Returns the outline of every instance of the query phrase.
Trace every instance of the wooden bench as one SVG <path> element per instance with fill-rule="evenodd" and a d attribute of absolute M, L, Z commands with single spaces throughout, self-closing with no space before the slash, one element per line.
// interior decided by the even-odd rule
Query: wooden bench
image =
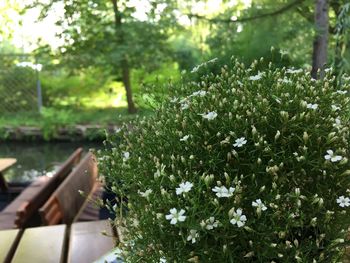
<path fill-rule="evenodd" d="M 41 220 L 44 225 L 52 225 L 60 223 L 71 224 L 76 216 L 79 214 L 82 208 L 87 201 L 86 196 L 90 195 L 99 184 L 97 180 L 98 171 L 95 157 L 92 153 L 88 153 L 72 172 L 68 175 L 66 179 L 57 189 L 39 210 Z M 81 190 L 84 194 L 79 193 Z"/>
<path fill-rule="evenodd" d="M 108 220 L 100 220 L 102 221 L 81 222 L 73 223 L 71 227 L 69 242 L 68 255 L 67 262 L 70 263 L 93 262 L 105 254 L 112 249 L 116 245 L 116 241 L 113 235 L 112 228 Z M 103 231 L 106 235 L 101 235 Z"/>
<path fill-rule="evenodd" d="M 74 166 L 78 163 L 81 157 L 82 149 L 79 148 L 65 161 L 53 177 L 42 177 L 32 183 L 14 200 L 0 213 L 0 229 L 22 228 L 40 224 L 40 218 L 37 210 L 46 202 L 52 193 L 62 182 L 72 170 Z"/>
<path fill-rule="evenodd" d="M 64 249 L 66 238 L 65 239 L 66 231 L 66 225 L 56 225 L 58 226 L 38 227 L 25 229 L 13 256 L 12 263 L 38 263 L 42 262 L 49 263 L 57 263 L 64 262 Z"/>
<path fill-rule="evenodd" d="M 16 229 L 12 229 L 10 230 L 6 230 L 0 231 L 0 262 L 5 262 L 3 263 L 11 262 L 11 259 L 15 251 L 20 239 L 22 232 L 22 230 Z"/>
<path fill-rule="evenodd" d="M 0 262 L 9 263 L 39 263 L 43 262 L 48 263 L 54 262 L 89 263 L 96 260 L 115 247 L 116 243 L 116 239 L 113 235 L 111 224 L 106 220 L 101 221 L 85 222 L 73 223 L 70 228 L 65 225 L 45 226 L 32 228 L 28 228 L 24 230 L 6 230 L 0 231 Z M 103 231 L 106 235 L 102 235 Z"/>

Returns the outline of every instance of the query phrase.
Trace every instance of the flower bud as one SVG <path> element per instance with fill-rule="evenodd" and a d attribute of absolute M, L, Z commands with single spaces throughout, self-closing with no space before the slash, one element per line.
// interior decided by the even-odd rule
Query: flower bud
<path fill-rule="evenodd" d="M 281 134 L 279 130 L 278 129 L 275 136 L 275 140 L 276 142 L 279 138 Z"/>
<path fill-rule="evenodd" d="M 309 138 L 309 136 L 307 132 L 306 132 L 303 133 L 303 138 L 305 144 L 308 140 Z"/>

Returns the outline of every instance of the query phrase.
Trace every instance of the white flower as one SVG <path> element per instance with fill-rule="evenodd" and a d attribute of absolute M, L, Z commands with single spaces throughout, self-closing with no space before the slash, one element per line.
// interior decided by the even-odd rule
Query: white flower
<path fill-rule="evenodd" d="M 259 209 L 263 211 L 267 210 L 267 207 L 262 203 L 261 199 L 257 199 L 257 200 L 252 202 L 252 206 L 254 207 L 258 207 L 256 208 Z"/>
<path fill-rule="evenodd" d="M 211 217 L 204 222 L 202 220 L 201 226 L 206 228 L 207 230 L 211 230 L 218 227 L 219 223 L 219 221 L 214 219 L 216 218 L 215 217 Z"/>
<path fill-rule="evenodd" d="M 210 112 L 206 113 L 208 114 L 200 114 L 203 118 L 209 120 L 209 121 L 215 119 L 217 117 L 217 113 L 214 111 Z"/>
<path fill-rule="evenodd" d="M 167 260 L 163 257 L 161 258 L 160 259 L 159 263 L 167 263 Z"/>
<path fill-rule="evenodd" d="M 184 110 L 188 109 L 189 108 L 189 104 L 187 103 L 182 103 L 181 105 L 181 109 Z"/>
<path fill-rule="evenodd" d="M 288 55 L 288 51 L 284 50 L 281 49 L 279 52 L 281 55 L 281 57 L 285 57 L 283 56 Z M 272 47 L 271 50 L 272 52 Z"/>
<path fill-rule="evenodd" d="M 138 192 L 142 197 L 147 198 L 153 191 L 150 189 L 148 189 L 144 192 L 139 192 L 141 191 Z"/>
<path fill-rule="evenodd" d="M 286 73 L 293 74 L 301 73 L 303 70 L 301 69 L 295 69 L 291 68 L 293 69 L 288 69 L 287 68 Z"/>
<path fill-rule="evenodd" d="M 157 170 L 154 174 L 154 178 L 159 178 L 161 176 L 161 172 L 158 168 Z"/>
<path fill-rule="evenodd" d="M 210 63 L 215 63 L 218 59 L 219 58 L 214 58 L 206 62 L 204 62 L 197 66 L 192 69 L 191 73 L 194 73 L 198 71 L 201 67 L 205 66 Z"/>
<path fill-rule="evenodd" d="M 217 59 L 216 57 L 206 62 L 207 63 L 214 63 L 218 61 L 218 57 Z"/>
<path fill-rule="evenodd" d="M 336 117 L 335 122 L 333 125 L 333 127 L 338 128 L 336 129 L 340 129 L 342 125 L 341 126 L 341 121 L 338 117 L 337 119 Z"/>
<path fill-rule="evenodd" d="M 170 224 L 176 225 L 175 224 L 178 222 L 184 222 L 186 218 L 186 216 L 184 216 L 185 210 L 182 209 L 178 212 L 176 208 L 171 208 L 169 212 L 171 213 L 167 215 L 164 217 L 168 220 L 170 220 Z"/>
<path fill-rule="evenodd" d="M 346 207 L 350 206 L 350 199 L 348 197 L 340 196 L 341 197 L 337 198 L 336 202 L 338 203 L 340 207 Z"/>
<path fill-rule="evenodd" d="M 128 152 L 123 152 L 123 161 L 127 161 L 130 157 L 130 153 Z"/>
<path fill-rule="evenodd" d="M 200 91 L 193 92 L 190 96 L 190 97 L 194 96 L 198 96 L 203 97 L 205 96 L 207 92 L 203 90 L 198 90 Z"/>
<path fill-rule="evenodd" d="M 203 64 L 196 66 L 191 70 L 191 73 L 193 73 L 197 72 L 202 65 Z"/>
<path fill-rule="evenodd" d="M 216 192 L 216 196 L 220 198 L 225 197 L 231 197 L 233 194 L 235 190 L 235 188 L 234 187 L 230 187 L 228 190 L 225 186 L 221 186 L 219 187 L 217 186 L 212 189 L 213 192 Z"/>
<path fill-rule="evenodd" d="M 195 230 L 191 229 L 190 232 L 189 236 L 187 237 L 187 241 L 191 241 L 192 243 L 192 244 L 196 242 L 196 238 L 200 237 L 199 236 L 198 232 L 196 231 L 198 230 Z"/>
<path fill-rule="evenodd" d="M 172 103 L 174 103 L 178 101 L 178 98 L 177 97 L 173 97 L 170 101 Z"/>
<path fill-rule="evenodd" d="M 186 135 L 184 136 L 179 140 L 182 141 L 187 141 L 189 139 L 190 135 Z"/>
<path fill-rule="evenodd" d="M 347 94 L 347 91 L 343 90 L 345 91 L 341 90 L 337 90 L 336 93 L 344 95 L 345 94 Z"/>
<path fill-rule="evenodd" d="M 335 105 L 331 105 L 332 110 L 335 111 L 342 109 L 340 107 Z"/>
<path fill-rule="evenodd" d="M 289 79 L 288 80 L 285 76 L 285 78 L 281 79 L 282 78 L 278 79 L 278 83 L 279 82 L 285 83 L 288 84 L 293 82 Z"/>
<path fill-rule="evenodd" d="M 176 189 L 176 193 L 177 195 L 181 195 L 182 193 L 186 193 L 190 191 L 192 189 L 193 185 L 193 184 L 187 181 L 184 183 L 180 183 L 179 187 L 177 188 Z"/>
<path fill-rule="evenodd" d="M 232 145 L 235 147 L 239 148 L 243 146 L 243 145 L 247 143 L 247 139 L 246 141 L 245 137 L 241 137 L 241 138 L 236 139 L 234 144 Z"/>
<path fill-rule="evenodd" d="M 245 223 L 247 220 L 246 216 L 242 214 L 242 209 L 238 208 L 240 209 L 237 209 L 237 210 L 233 212 L 233 217 L 230 221 L 231 224 L 235 225 L 235 224 L 239 227 L 241 227 L 245 225 Z"/>
<path fill-rule="evenodd" d="M 158 178 L 162 175 L 164 175 L 164 170 L 166 167 L 165 165 L 161 164 L 160 169 L 158 168 L 154 174 L 154 178 Z"/>
<path fill-rule="evenodd" d="M 343 159 L 343 157 L 339 155 L 334 155 L 334 152 L 331 150 L 327 150 L 327 154 L 323 157 L 327 160 L 331 160 L 331 162 L 335 162 L 339 161 Z"/>
<path fill-rule="evenodd" d="M 254 76 L 250 76 L 249 79 L 250 80 L 254 81 L 259 80 L 262 78 L 263 75 L 264 74 L 259 72 L 258 74 Z"/>
<path fill-rule="evenodd" d="M 308 109 L 316 110 L 318 108 L 318 104 L 316 104 L 308 103 L 307 106 Z"/>

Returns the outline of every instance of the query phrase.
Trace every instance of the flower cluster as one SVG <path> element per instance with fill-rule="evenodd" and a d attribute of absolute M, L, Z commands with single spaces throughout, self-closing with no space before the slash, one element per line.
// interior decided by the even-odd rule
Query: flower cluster
<path fill-rule="evenodd" d="M 140 119 L 131 125 L 125 125 L 119 132 L 109 136 L 103 158 L 99 158 L 101 171 L 110 187 L 117 195 L 119 201 L 115 210 L 118 226 L 125 228 L 123 248 L 126 262 L 332 262 L 338 260 L 343 250 L 337 244 L 346 237 L 349 222 L 350 196 L 349 132 L 350 104 L 349 94 L 350 78 L 344 77 L 341 82 L 343 86 L 337 86 L 331 70 L 327 71 L 323 80 L 313 80 L 308 72 L 300 69 L 277 69 L 271 66 L 264 71 L 258 61 L 248 67 L 235 60 L 232 66 L 224 66 L 218 74 L 203 75 L 198 82 L 191 81 L 170 89 L 170 99 L 164 102 L 154 117 Z M 211 61 L 194 68 L 192 75 L 202 72 L 201 68 L 216 61 Z"/>

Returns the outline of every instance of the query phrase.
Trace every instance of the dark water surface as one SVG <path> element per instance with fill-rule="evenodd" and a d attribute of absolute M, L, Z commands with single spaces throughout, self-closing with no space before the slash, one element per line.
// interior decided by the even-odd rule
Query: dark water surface
<path fill-rule="evenodd" d="M 101 143 L 81 142 L 4 142 L 0 142 L 0 158 L 16 158 L 17 162 L 13 167 L 6 171 L 5 175 L 7 182 L 30 182 L 35 178 L 53 170 L 61 163 L 65 161 L 74 150 L 81 146 L 84 150 L 84 154 L 90 149 L 99 149 L 103 148 L 102 141 Z"/>

